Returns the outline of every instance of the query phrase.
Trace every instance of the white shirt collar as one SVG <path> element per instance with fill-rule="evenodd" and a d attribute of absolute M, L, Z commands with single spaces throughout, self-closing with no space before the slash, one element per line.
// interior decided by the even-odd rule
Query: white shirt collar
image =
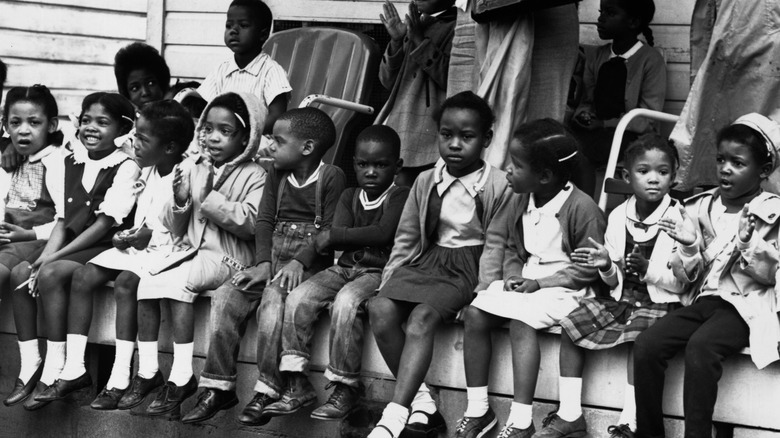
<path fill-rule="evenodd" d="M 293 187 L 298 188 L 302 188 L 307 186 L 317 181 L 320 174 L 321 169 L 325 162 L 321 161 L 317 168 L 308 178 L 303 184 L 299 184 L 292 172 L 288 175 L 287 180 Z"/>
<path fill-rule="evenodd" d="M 376 209 L 380 207 L 387 197 L 394 186 L 395 188 L 395 183 L 392 183 L 382 194 L 373 201 L 369 200 L 365 190 L 360 189 L 359 199 L 364 210 L 367 211 Z"/>
<path fill-rule="evenodd" d="M 528 213 L 537 209 L 540 213 L 544 213 L 550 215 L 554 215 L 558 213 L 573 191 L 573 187 L 571 182 L 568 182 L 562 190 L 549 201 L 540 207 L 536 207 L 535 198 L 534 194 L 530 195 L 529 203 L 527 209 Z"/>
<path fill-rule="evenodd" d="M 626 203 L 626 207 L 625 211 L 626 217 L 626 229 L 636 242 L 646 242 L 652 239 L 658 234 L 659 228 L 658 223 L 665 214 L 670 206 L 672 201 L 671 197 L 667 193 L 664 197 L 658 207 L 647 217 L 643 220 L 639 221 L 636 209 L 636 197 L 632 196 Z"/>
<path fill-rule="evenodd" d="M 58 146 L 50 145 L 45 147 L 37 152 L 29 156 L 28 159 L 29 162 L 36 162 L 44 158 L 52 153 L 56 151 Z M 9 147 L 13 147 L 10 144 Z"/>
<path fill-rule="evenodd" d="M 230 67 L 227 73 L 229 75 L 237 71 L 245 71 L 257 77 L 260 73 L 262 64 L 265 62 L 265 54 L 262 52 L 246 65 L 243 69 L 238 66 L 236 62 L 234 57 L 231 57 L 229 61 L 230 63 Z"/>
<path fill-rule="evenodd" d="M 446 163 L 440 158 L 435 165 L 435 176 L 434 181 L 437 186 L 437 191 L 441 197 L 444 193 L 455 180 L 460 180 L 468 192 L 472 197 L 476 197 L 479 192 L 483 191 L 489 175 L 491 166 L 484 162 L 481 168 L 469 174 L 459 178 L 453 177 L 447 170 Z"/>
<path fill-rule="evenodd" d="M 642 41 L 637 41 L 634 45 L 633 47 L 626 52 L 620 55 L 614 53 L 611 45 L 610 49 L 610 59 L 614 58 L 619 56 L 627 60 L 628 59 L 639 51 L 643 45 Z"/>
<path fill-rule="evenodd" d="M 100 169 L 104 169 L 116 166 L 125 160 L 128 156 L 118 148 L 106 157 L 96 160 L 89 158 L 87 149 L 79 141 L 75 141 L 70 145 L 72 145 L 74 161 L 77 163 L 85 163 L 91 166 L 94 166 Z"/>

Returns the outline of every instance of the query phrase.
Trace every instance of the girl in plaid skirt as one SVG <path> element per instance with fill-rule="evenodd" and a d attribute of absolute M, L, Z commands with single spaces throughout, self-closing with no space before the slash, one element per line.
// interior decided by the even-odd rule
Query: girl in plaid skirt
<path fill-rule="evenodd" d="M 609 217 L 604 245 L 593 242 L 591 247 L 576 249 L 572 255 L 574 261 L 583 266 L 598 267 L 601 278 L 611 289 L 611 296 L 586 298 L 581 301 L 580 307 L 559 322 L 562 327 L 559 386 L 561 405 L 557 415 L 566 418 L 578 418 L 582 413 L 580 404 L 585 350 L 599 350 L 634 341 L 640 333 L 678 306 L 686 285 L 673 274 L 669 261 L 676 245 L 674 239 L 658 228 L 660 218 L 680 215 L 677 202 L 671 199 L 669 193 L 678 163 L 677 150 L 657 134 L 645 134 L 630 145 L 625 154 L 625 179 L 632 186 L 633 196 L 613 210 Z M 633 382 L 633 354 L 629 353 L 627 366 L 628 372 L 624 405 L 618 425 L 609 426 L 610 437 L 632 437 L 636 426 L 636 413 Z M 556 423 L 550 423 L 548 436 L 566 436 L 556 433 Z"/>

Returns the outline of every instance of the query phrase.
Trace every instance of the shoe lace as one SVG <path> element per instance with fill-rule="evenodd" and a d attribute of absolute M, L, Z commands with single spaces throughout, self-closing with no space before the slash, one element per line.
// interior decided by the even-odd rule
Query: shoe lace
<path fill-rule="evenodd" d="M 465 417 L 461 418 L 456 428 L 456 434 L 463 433 L 466 429 L 468 425 L 472 418 L 464 416 Z"/>
<path fill-rule="evenodd" d="M 542 420 L 542 428 L 547 427 L 551 424 L 558 418 L 557 411 L 558 410 L 554 410 L 554 411 L 549 412 L 546 417 Z"/>
<path fill-rule="evenodd" d="M 251 402 L 254 403 L 261 404 L 259 405 L 264 406 L 268 404 L 268 402 L 275 399 L 264 393 L 256 393 Z"/>
<path fill-rule="evenodd" d="M 326 403 L 336 406 L 340 406 L 344 403 L 344 399 L 349 396 L 350 391 L 353 391 L 353 389 L 347 385 L 343 384 L 336 384 L 335 382 L 331 382 L 325 386 L 327 390 L 331 387 L 335 387 L 329 398 Z"/>
<path fill-rule="evenodd" d="M 610 435 L 610 438 L 626 438 L 630 436 L 627 432 L 630 432 L 630 427 L 626 424 L 622 424 L 618 425 L 612 425 L 608 427 L 607 431 Z"/>
<path fill-rule="evenodd" d="M 499 433 L 496 438 L 509 438 L 513 428 L 514 428 L 512 424 L 506 424 Z"/>

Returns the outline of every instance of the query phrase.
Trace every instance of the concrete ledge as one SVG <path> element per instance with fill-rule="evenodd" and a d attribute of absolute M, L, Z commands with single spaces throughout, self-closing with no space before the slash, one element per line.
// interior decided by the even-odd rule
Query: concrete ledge
<path fill-rule="evenodd" d="M 714 416 L 716 421 L 745 427 L 780 431 L 780 417 L 775 413 L 780 403 L 780 363 L 773 364 L 761 371 L 757 370 L 748 356 L 738 355 L 727 360 Z M 626 378 L 626 347 L 620 347 L 615 349 L 588 353 L 584 379 L 583 404 L 594 408 L 618 411 L 622 408 L 624 382 Z M 465 374 L 463 366 L 463 329 L 459 324 L 448 324 L 437 335 L 433 363 L 426 379 L 430 384 L 445 388 L 465 388 Z M 502 329 L 495 332 L 490 385 L 491 393 L 501 397 L 511 397 L 513 380 L 508 330 Z M 557 335 L 542 333 L 540 337 L 542 360 L 536 395 L 537 400 L 558 400 L 558 361 L 559 339 Z M 90 342 L 108 345 L 114 344 L 114 303 L 111 290 L 107 289 L 95 296 L 95 315 L 90 333 Z M 370 387 L 380 384 L 383 388 L 394 381 L 381 356 L 370 332 L 365 338 L 362 376 L 370 381 L 368 398 L 383 400 L 384 390 L 372 395 Z M 670 363 L 665 387 L 664 410 L 667 416 L 683 418 L 682 391 L 683 369 L 681 358 L 677 357 Z M 255 363 L 257 328 L 254 318 L 250 323 L 240 348 L 239 361 L 244 363 L 239 374 L 241 379 L 249 379 L 247 384 L 250 389 L 257 372 L 249 364 Z M 195 356 L 204 358 L 208 348 L 209 299 L 200 299 L 196 304 Z M 311 367 L 315 372 L 322 372 L 327 364 L 328 317 L 319 320 L 313 344 Z M 18 356 L 14 348 L 0 362 L 0 377 L 15 378 L 18 367 Z M 10 303 L 5 296 L 0 305 L 0 333 L 14 333 Z M 160 341 L 161 353 L 172 353 L 172 346 L 169 313 L 164 310 Z"/>

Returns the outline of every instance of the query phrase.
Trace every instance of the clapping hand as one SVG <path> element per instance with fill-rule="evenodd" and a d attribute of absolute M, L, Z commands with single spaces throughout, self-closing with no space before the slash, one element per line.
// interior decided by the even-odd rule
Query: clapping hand
<path fill-rule="evenodd" d="M 612 261 L 605 246 L 597 242 L 592 238 L 587 238 L 593 247 L 588 247 L 578 248 L 573 251 L 571 255 L 572 261 L 579 266 L 597 268 L 602 271 L 608 271 L 612 265 Z"/>
<path fill-rule="evenodd" d="M 174 199 L 177 206 L 181 207 L 186 205 L 191 196 L 191 189 L 190 185 L 189 172 L 185 171 L 179 166 L 176 166 L 173 182 Z"/>
<path fill-rule="evenodd" d="M 626 272 L 630 273 L 634 273 L 640 276 L 644 276 L 647 272 L 649 264 L 648 260 L 644 256 L 640 251 L 639 245 L 634 245 L 632 252 L 627 255 L 625 259 L 626 265 Z"/>
<path fill-rule="evenodd" d="M 749 212 L 749 207 L 746 203 L 740 213 L 738 228 L 738 234 L 740 241 L 744 242 L 748 242 L 751 238 L 756 225 L 756 219 L 755 215 Z"/>
<path fill-rule="evenodd" d="M 386 0 L 383 6 L 383 12 L 385 13 L 380 14 L 380 19 L 394 42 L 401 42 L 407 33 L 407 27 L 405 22 L 401 19 L 395 6 L 388 0 Z"/>
<path fill-rule="evenodd" d="M 682 221 L 675 218 L 665 217 L 661 218 L 658 223 L 660 229 L 667 233 L 671 237 L 678 242 L 686 246 L 689 246 L 695 243 L 697 236 L 696 227 L 693 220 L 682 205 L 678 203 L 678 207 Z"/>

